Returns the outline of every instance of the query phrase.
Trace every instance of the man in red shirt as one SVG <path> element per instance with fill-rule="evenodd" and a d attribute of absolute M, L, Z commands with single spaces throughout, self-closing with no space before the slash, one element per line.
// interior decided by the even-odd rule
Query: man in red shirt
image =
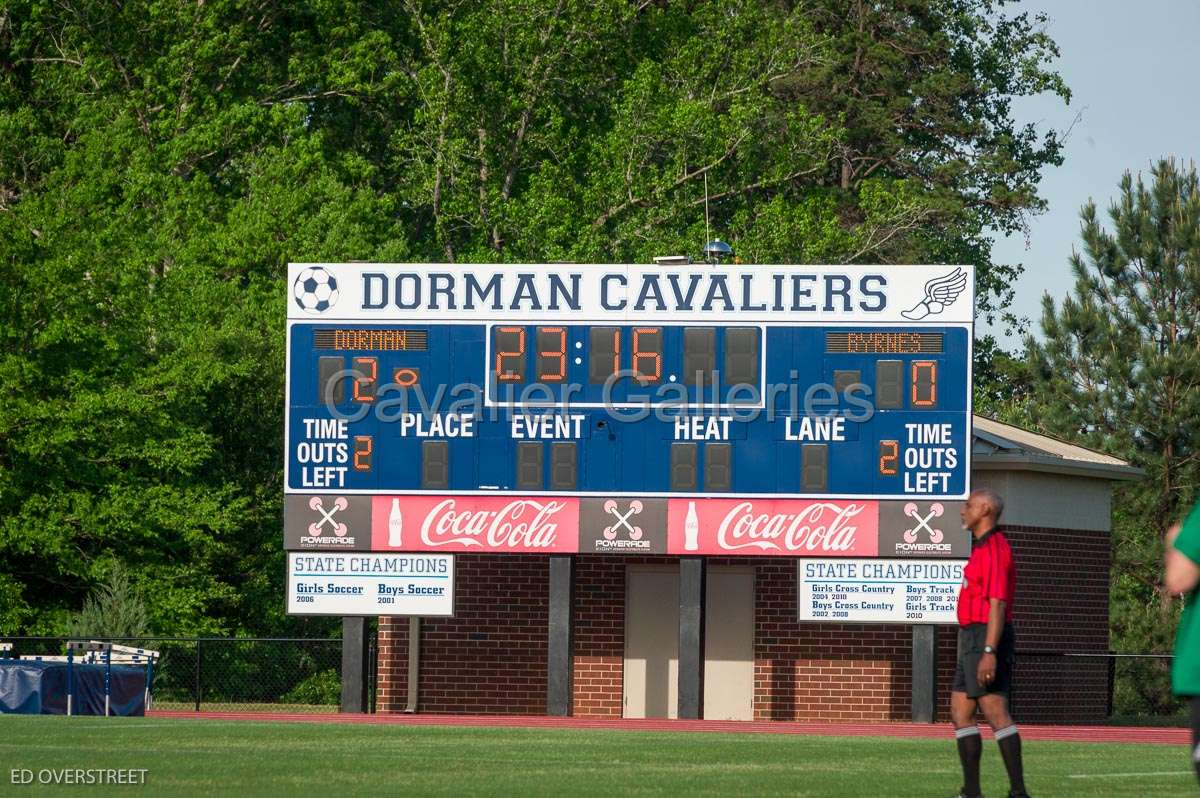
<path fill-rule="evenodd" d="M 994 490 L 982 488 L 972 492 L 961 513 L 963 525 L 973 533 L 972 551 L 965 569 L 957 610 L 959 628 L 957 664 L 951 694 L 951 712 L 964 778 L 960 798 L 980 797 L 980 763 L 982 744 L 979 730 L 974 721 L 977 709 L 981 709 L 995 735 L 1010 781 L 1010 798 L 1027 797 L 1023 777 L 1020 737 L 1008 711 L 1008 697 L 1012 681 L 1014 638 L 1012 626 L 1015 572 L 1011 548 L 997 525 L 1003 510 L 1003 500 Z"/>

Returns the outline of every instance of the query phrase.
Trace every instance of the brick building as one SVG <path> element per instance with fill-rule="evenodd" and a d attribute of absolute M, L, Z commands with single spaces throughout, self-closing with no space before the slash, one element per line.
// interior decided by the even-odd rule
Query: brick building
<path fill-rule="evenodd" d="M 883 721 L 922 717 L 913 696 L 944 717 L 955 653 L 953 628 L 897 625 L 802 623 L 797 620 L 797 559 L 788 557 L 697 558 L 619 554 L 591 554 L 568 557 L 516 554 L 460 554 L 457 558 L 455 617 L 443 619 L 380 618 L 379 627 L 377 712 L 556 714 L 609 718 L 693 716 L 728 719 Z M 1111 483 L 1136 478 L 1140 472 L 1117 459 L 977 416 L 973 432 L 972 485 L 995 487 L 1008 502 L 1003 524 L 1016 554 L 1018 577 L 1015 612 L 1019 654 L 1014 713 L 1023 722 L 1097 721 L 1106 715 L 1110 690 L 1106 660 L 1064 656 L 1107 652 Z M 683 600 L 690 590 L 697 602 Z"/>

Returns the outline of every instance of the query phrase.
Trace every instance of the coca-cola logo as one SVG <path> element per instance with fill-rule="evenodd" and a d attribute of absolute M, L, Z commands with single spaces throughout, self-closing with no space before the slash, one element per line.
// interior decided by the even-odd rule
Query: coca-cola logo
<path fill-rule="evenodd" d="M 858 527 L 853 521 L 867 506 L 862 503 L 815 502 L 805 505 L 796 513 L 755 513 L 753 502 L 740 502 L 725 515 L 717 530 L 717 543 L 722 550 L 731 551 L 754 548 L 766 551 L 845 553 L 856 549 Z"/>
<path fill-rule="evenodd" d="M 553 517 L 567 506 L 564 502 L 552 500 L 524 499 L 513 500 L 497 510 L 473 509 L 458 510 L 456 498 L 447 498 L 434 506 L 426 516 L 421 526 L 421 541 L 429 547 L 453 545 L 484 550 L 507 549 L 553 549 L 556 543 L 559 525 Z"/>

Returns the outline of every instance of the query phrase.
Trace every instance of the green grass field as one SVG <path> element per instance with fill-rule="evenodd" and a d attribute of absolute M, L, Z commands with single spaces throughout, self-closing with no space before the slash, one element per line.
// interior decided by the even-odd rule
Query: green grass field
<path fill-rule="evenodd" d="M 742 796 L 747 795 L 832 796 L 953 796 L 961 780 L 952 740 L 811 737 L 794 735 L 678 733 L 603 730 L 463 728 L 209 720 L 0 716 L 0 794 L 99 794 L 144 792 L 175 796 L 219 792 L 242 794 L 311 794 L 313 787 L 328 788 L 336 795 L 636 795 Z M 1174 746 L 1033 742 L 1025 742 L 1028 783 L 1033 796 L 1194 796 L 1196 789 L 1186 748 Z M 45 786 L 15 787 L 10 784 L 11 768 L 145 768 L 149 771 L 145 787 Z M 984 743 L 984 794 L 1004 797 L 1008 787 L 995 743 Z"/>

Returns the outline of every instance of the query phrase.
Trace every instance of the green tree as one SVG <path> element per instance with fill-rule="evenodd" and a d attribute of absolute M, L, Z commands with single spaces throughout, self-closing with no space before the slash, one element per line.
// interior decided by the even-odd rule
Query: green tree
<path fill-rule="evenodd" d="M 975 342 L 973 390 L 973 411 L 1002 422 L 1032 429 L 1037 423 L 1031 414 L 1031 399 L 1035 388 L 1029 362 L 1026 358 L 1009 353 L 1003 349 L 989 336 Z"/>
<path fill-rule="evenodd" d="M 1060 76 L 1045 65 L 1060 52 L 1044 29 L 1044 16 L 1002 12 L 1006 2 L 911 0 L 875 4 L 862 0 L 810 0 L 803 13 L 830 43 L 821 62 L 799 75 L 793 86 L 796 98 L 817 113 L 840 122 L 843 132 L 824 179 L 850 195 L 875 188 L 898 204 L 894 222 L 872 232 L 860 257 L 888 262 L 963 262 L 983 265 L 978 278 L 979 310 L 988 315 L 1006 309 L 1019 266 L 992 263 L 989 230 L 1008 233 L 1021 229 L 1028 215 L 1045 208 L 1036 191 L 1044 166 L 1061 164 L 1061 139 L 1055 131 L 1039 131 L 1032 123 L 1020 124 L 1011 114 L 1012 97 L 1049 92 L 1069 100 L 1070 93 Z"/>
<path fill-rule="evenodd" d="M 113 562 L 106 581 L 95 589 L 85 601 L 82 609 L 71 618 L 68 629 L 69 636 L 77 640 L 100 638 L 132 638 L 144 636 L 149 632 L 149 622 L 144 599 L 134 584 L 127 568 L 119 562 Z"/>
<path fill-rule="evenodd" d="M 1033 414 L 1047 430 L 1123 458 L 1146 470 L 1145 480 L 1118 489 L 1114 510 L 1112 590 L 1113 646 L 1119 650 L 1170 651 L 1178 608 L 1161 584 L 1162 534 L 1195 499 L 1200 467 L 1200 339 L 1196 322 L 1200 315 L 1200 188 L 1195 170 L 1166 159 L 1154 165 L 1149 184 L 1127 172 L 1121 181 L 1119 196 L 1109 209 L 1110 231 L 1101 224 L 1093 202 L 1082 209 L 1082 251 L 1072 254 L 1071 265 L 1076 277 L 1075 292 L 1058 306 L 1047 296 L 1042 323 L 1045 341 L 1028 340 L 1035 385 Z"/>
<path fill-rule="evenodd" d="M 1034 18 L 988 0 L 899 0 L 842 7 L 833 1 L 710 0 L 688 4 L 618 0 L 403 0 L 305 0 L 297 3 L 0 0 L 0 545 L 0 631 L 61 631 L 114 558 L 128 565 L 145 598 L 153 633 L 318 632 L 332 625 L 282 615 L 283 555 L 280 544 L 285 266 L 287 261 L 643 261 L 660 254 L 696 252 L 705 238 L 706 186 L 713 231 L 732 241 L 744 260 L 770 262 L 970 262 L 980 265 L 982 308 L 1002 312 L 1013 267 L 991 263 L 986 232 L 1012 229 L 1042 206 L 1035 192 L 1042 167 L 1059 161 L 1058 136 L 1016 124 L 1007 103 L 1015 95 L 1066 90 L 1048 65 L 1056 52 Z"/>

